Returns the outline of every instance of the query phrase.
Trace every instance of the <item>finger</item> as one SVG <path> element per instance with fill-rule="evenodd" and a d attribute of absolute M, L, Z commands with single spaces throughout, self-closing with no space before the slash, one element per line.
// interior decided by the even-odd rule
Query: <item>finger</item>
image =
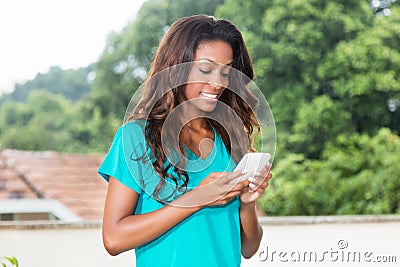
<path fill-rule="evenodd" d="M 261 194 L 263 194 L 265 190 L 268 185 L 268 182 L 266 181 L 260 185 L 258 185 L 250 183 L 249 186 L 249 192 L 252 193 L 257 192 Z"/>
<path fill-rule="evenodd" d="M 236 178 L 248 172 L 245 170 L 242 171 L 228 172 L 214 172 L 212 173 L 213 177 L 218 178 L 222 178 L 231 179 Z"/>
<path fill-rule="evenodd" d="M 249 185 L 249 192 L 255 192 L 257 190 L 258 186 L 257 184 L 251 183 Z"/>
<path fill-rule="evenodd" d="M 250 182 L 249 187 L 251 191 L 255 191 L 259 189 L 259 188 L 263 190 L 268 187 L 268 180 L 266 179 L 261 182 L 258 181 L 254 182 Z M 260 183 L 257 183 L 258 182 Z"/>
<path fill-rule="evenodd" d="M 252 176 L 257 177 L 261 177 L 263 178 L 267 176 L 269 172 L 268 168 L 264 166 L 261 170 L 254 172 Z"/>
<path fill-rule="evenodd" d="M 227 188 L 226 192 L 230 192 L 234 193 L 239 194 L 243 193 L 248 187 L 250 182 L 247 179 L 240 182 L 238 182 L 235 184 L 228 183 L 226 186 L 227 186 Z"/>
<path fill-rule="evenodd" d="M 258 186 L 260 187 L 258 188 L 266 189 L 268 187 L 269 183 L 269 182 L 270 181 L 266 180 Z"/>
<path fill-rule="evenodd" d="M 219 198 L 217 201 L 224 201 L 228 200 L 229 201 L 236 197 L 237 196 L 241 194 L 241 191 L 231 191 L 229 192 L 228 192 Z"/>
<path fill-rule="evenodd" d="M 260 173 L 264 174 L 264 175 L 268 174 L 271 170 L 272 169 L 272 165 L 268 162 L 260 171 Z"/>
<path fill-rule="evenodd" d="M 249 186 L 250 182 L 247 178 L 246 180 L 244 180 L 235 184 L 231 191 L 236 191 L 241 192 Z"/>
<path fill-rule="evenodd" d="M 267 176 L 255 175 L 251 177 L 250 176 L 248 180 L 249 180 L 251 184 L 254 184 L 258 186 L 262 184 L 266 179 L 267 181 Z"/>
<path fill-rule="evenodd" d="M 265 166 L 269 171 L 272 169 L 272 164 L 269 162 L 267 162 Z"/>
<path fill-rule="evenodd" d="M 254 178 L 249 180 L 252 182 L 259 181 L 260 183 L 265 180 L 270 180 L 272 177 L 272 173 L 269 172 L 265 174 L 260 172 L 261 173 L 255 173 L 252 177 Z"/>
<path fill-rule="evenodd" d="M 227 173 L 227 178 L 231 180 L 235 178 L 237 178 L 247 173 L 247 170 L 241 170 L 243 171 L 238 171 Z"/>
<path fill-rule="evenodd" d="M 237 181 L 239 177 L 243 176 L 248 172 L 245 170 L 241 171 L 229 172 L 226 172 L 223 178 L 227 183 L 234 184 L 238 183 L 240 182 L 235 182 L 236 179 Z"/>
<path fill-rule="evenodd" d="M 256 189 L 255 193 L 257 193 L 260 197 L 263 193 L 264 195 L 265 189 L 266 188 L 262 188 L 260 187 Z"/>
<path fill-rule="evenodd" d="M 260 176 L 255 176 L 256 180 L 261 181 L 261 182 L 265 180 L 269 180 L 268 181 L 272 178 L 272 174 L 270 173 L 266 174 L 265 176 L 259 175 Z"/>

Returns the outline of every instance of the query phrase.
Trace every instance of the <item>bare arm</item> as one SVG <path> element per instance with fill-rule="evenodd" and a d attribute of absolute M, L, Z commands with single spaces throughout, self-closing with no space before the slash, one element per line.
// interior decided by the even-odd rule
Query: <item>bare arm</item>
<path fill-rule="evenodd" d="M 241 195 L 240 213 L 239 213 L 241 225 L 241 241 L 242 249 L 241 253 L 244 258 L 249 258 L 253 256 L 257 251 L 259 247 L 262 237 L 263 233 L 262 226 L 259 224 L 256 212 L 256 200 L 263 194 L 265 190 L 268 185 L 268 181 L 272 178 L 272 174 L 269 172 L 271 167 L 272 166 L 266 166 L 257 177 L 253 180 L 249 189 Z"/>
<path fill-rule="evenodd" d="M 262 228 L 258 221 L 255 208 L 255 202 L 249 204 L 245 204 L 241 203 L 240 211 L 241 231 L 242 254 L 244 258 L 249 258 L 253 256 L 257 251 L 259 247 L 263 233 Z"/>
<path fill-rule="evenodd" d="M 240 183 L 233 187 L 229 185 L 229 181 L 241 175 L 241 172 L 228 174 L 222 173 L 213 173 L 204 179 L 200 186 L 185 194 L 183 196 L 158 210 L 144 214 L 137 215 L 133 215 L 139 197 L 138 193 L 127 187 L 114 178 L 110 177 L 106 199 L 103 221 L 103 238 L 104 246 L 111 255 L 115 255 L 142 245 L 152 241 L 160 236 L 179 223 L 205 206 L 220 205 L 227 203 L 240 194 L 248 185 L 247 181 Z"/>

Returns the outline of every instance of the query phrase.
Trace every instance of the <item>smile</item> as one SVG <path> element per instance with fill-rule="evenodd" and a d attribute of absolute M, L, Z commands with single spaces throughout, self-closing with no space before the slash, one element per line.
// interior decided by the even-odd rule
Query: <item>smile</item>
<path fill-rule="evenodd" d="M 211 99 L 216 99 L 218 95 L 219 94 L 213 94 L 209 93 L 201 92 L 201 95 L 204 97 Z"/>

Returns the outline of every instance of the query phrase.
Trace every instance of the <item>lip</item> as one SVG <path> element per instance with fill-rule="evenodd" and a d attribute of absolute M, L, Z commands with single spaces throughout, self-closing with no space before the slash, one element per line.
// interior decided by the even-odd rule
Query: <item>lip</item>
<path fill-rule="evenodd" d="M 206 99 L 210 101 L 217 101 L 219 97 L 219 94 L 218 93 L 206 92 L 202 92 L 204 91 L 200 92 L 200 94 L 201 98 Z"/>

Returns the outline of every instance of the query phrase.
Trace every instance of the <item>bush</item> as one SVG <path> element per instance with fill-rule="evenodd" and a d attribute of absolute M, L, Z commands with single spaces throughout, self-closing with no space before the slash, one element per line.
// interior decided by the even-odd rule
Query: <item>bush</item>
<path fill-rule="evenodd" d="M 298 154 L 290 154 L 280 161 L 273 169 L 274 179 L 270 182 L 270 187 L 259 201 L 259 206 L 269 215 L 318 215 L 341 214 L 377 214 L 400 213 L 400 181 L 399 177 L 400 171 L 400 137 L 384 128 L 372 137 L 365 134 L 340 135 L 335 142 L 327 145 L 323 152 L 323 157 L 319 160 L 312 160 Z"/>

